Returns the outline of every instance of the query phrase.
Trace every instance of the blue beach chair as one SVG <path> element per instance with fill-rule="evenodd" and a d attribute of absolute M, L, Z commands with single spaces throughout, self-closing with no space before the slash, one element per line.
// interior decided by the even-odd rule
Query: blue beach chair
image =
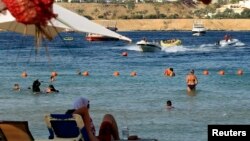
<path fill-rule="evenodd" d="M 71 141 L 89 141 L 89 138 L 81 116 L 77 114 L 72 114 L 74 115 L 68 114 L 47 114 L 49 115 L 45 115 L 45 123 L 46 123 L 50 134 L 49 137 L 50 140 Z"/>

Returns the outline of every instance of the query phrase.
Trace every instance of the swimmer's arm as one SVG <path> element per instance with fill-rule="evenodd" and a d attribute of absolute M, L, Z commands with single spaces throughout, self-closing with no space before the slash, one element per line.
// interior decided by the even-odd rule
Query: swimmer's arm
<path fill-rule="evenodd" d="M 196 76 L 195 77 L 195 84 L 198 84 L 198 80 Z"/>
<path fill-rule="evenodd" d="M 189 77 L 187 75 L 186 79 L 186 83 L 190 82 L 189 81 Z"/>

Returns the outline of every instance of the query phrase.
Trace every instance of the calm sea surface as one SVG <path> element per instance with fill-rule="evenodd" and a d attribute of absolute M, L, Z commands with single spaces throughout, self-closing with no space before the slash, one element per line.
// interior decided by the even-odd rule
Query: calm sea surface
<path fill-rule="evenodd" d="M 84 39 L 85 34 L 75 33 L 62 33 L 61 37 L 74 36 L 74 41 L 63 41 L 58 36 L 51 42 L 45 42 L 35 51 L 33 38 L 9 32 L 0 32 L 0 120 L 27 120 L 33 136 L 37 139 L 47 139 L 49 134 L 44 121 L 44 115 L 48 113 L 63 113 L 68 109 L 72 108 L 72 104 L 75 99 L 81 96 L 89 98 L 91 105 L 91 115 L 98 131 L 102 117 L 106 113 L 112 113 L 117 120 L 120 129 L 124 126 L 128 126 L 131 134 L 135 134 L 142 138 L 155 138 L 161 141 L 207 141 L 207 124 L 250 124 L 250 39 L 250 32 L 228 32 L 223 31 L 217 32 L 210 31 L 203 37 L 193 37 L 190 32 L 155 32 L 122 32 L 120 33 L 133 39 L 133 43 L 128 43 L 121 41 L 99 42 L 89 42 Z M 163 51 L 147 53 L 140 52 L 135 43 L 144 37 L 150 40 L 156 40 L 174 38 L 182 39 L 183 45 L 178 47 L 167 49 Z M 43 82 L 40 89 L 44 90 L 49 84 L 49 79 L 51 71 L 57 71 L 58 76 L 53 84 L 60 92 L 56 94 L 33 94 L 28 88 L 36 78 Z M 194 69 L 199 81 L 196 93 L 191 95 L 186 93 L 185 77 L 190 69 Z M 214 44 L 227 33 L 242 41 L 247 46 L 239 47 L 219 47 Z M 163 76 L 164 70 L 169 67 L 173 67 L 177 76 L 172 78 Z M 175 109 L 167 111 L 164 107 L 167 100 L 172 100 Z M 22 89 L 19 93 L 12 91 L 12 87 L 15 83 L 19 83 Z M 90 72 L 88 78 L 76 74 L 77 70 Z M 235 72 L 240 68 L 244 70 L 244 76 L 238 76 Z M 210 73 L 207 77 L 202 74 L 203 69 L 208 69 Z M 216 73 L 222 69 L 226 72 L 225 76 L 221 76 Z M 20 77 L 23 70 L 29 74 L 27 78 Z M 114 71 L 120 71 L 120 76 L 116 77 L 112 76 Z M 132 71 L 138 72 L 136 77 L 129 76 Z M 125 51 L 129 54 L 126 58 L 120 54 Z"/>

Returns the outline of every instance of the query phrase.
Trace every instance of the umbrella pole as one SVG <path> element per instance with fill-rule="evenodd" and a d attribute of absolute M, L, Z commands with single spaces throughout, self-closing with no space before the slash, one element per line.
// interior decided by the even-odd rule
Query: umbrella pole
<path fill-rule="evenodd" d="M 39 37 L 40 39 L 39 35 L 39 31 L 36 27 L 35 36 L 35 46 L 36 49 L 35 52 L 36 55 L 38 51 L 38 47 L 40 46 L 40 41 Z"/>
<path fill-rule="evenodd" d="M 48 34 L 45 30 L 40 24 L 36 24 L 36 30 L 37 28 L 39 32 L 43 34 L 41 35 L 44 35 L 47 39 L 51 41 L 53 38 L 52 39 L 51 35 Z"/>

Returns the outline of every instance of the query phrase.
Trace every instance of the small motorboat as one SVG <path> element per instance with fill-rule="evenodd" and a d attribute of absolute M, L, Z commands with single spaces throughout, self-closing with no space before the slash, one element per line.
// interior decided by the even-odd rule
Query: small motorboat
<path fill-rule="evenodd" d="M 64 37 L 63 40 L 67 41 L 71 41 L 75 38 L 71 37 Z"/>
<path fill-rule="evenodd" d="M 120 39 L 115 38 L 102 35 L 99 34 L 89 33 L 86 35 L 86 40 L 91 41 L 115 41 Z"/>
<path fill-rule="evenodd" d="M 224 39 L 217 42 L 217 44 L 221 46 L 221 47 L 232 46 L 238 47 L 240 46 L 244 46 L 246 45 L 237 39 L 235 38 L 230 37 L 232 36 L 225 35 Z"/>
<path fill-rule="evenodd" d="M 87 33 L 86 38 L 85 36 L 86 40 L 91 41 L 116 41 L 120 39 L 116 38 L 115 38 L 99 34 L 89 33 Z M 106 28 L 112 31 L 116 32 L 118 29 L 116 26 L 112 27 L 113 26 L 107 26 Z"/>
<path fill-rule="evenodd" d="M 155 42 L 149 42 L 145 40 L 140 40 L 142 41 L 138 41 L 136 44 L 140 47 L 143 52 L 150 52 L 161 51 L 161 45 L 160 47 L 159 43 Z"/>
<path fill-rule="evenodd" d="M 181 40 L 177 39 L 170 39 L 168 40 L 161 40 L 160 43 L 161 47 L 166 48 L 164 47 L 169 47 L 178 46 L 182 44 Z"/>
<path fill-rule="evenodd" d="M 238 42 L 240 41 L 237 39 L 230 39 L 228 40 L 221 40 L 217 43 L 221 46 L 229 46 L 230 45 L 231 46 L 237 43 Z"/>
<path fill-rule="evenodd" d="M 232 46 L 237 47 L 244 46 L 246 45 L 237 39 L 231 39 L 229 40 L 222 40 L 218 41 L 218 45 L 222 46 L 220 47 Z"/>

